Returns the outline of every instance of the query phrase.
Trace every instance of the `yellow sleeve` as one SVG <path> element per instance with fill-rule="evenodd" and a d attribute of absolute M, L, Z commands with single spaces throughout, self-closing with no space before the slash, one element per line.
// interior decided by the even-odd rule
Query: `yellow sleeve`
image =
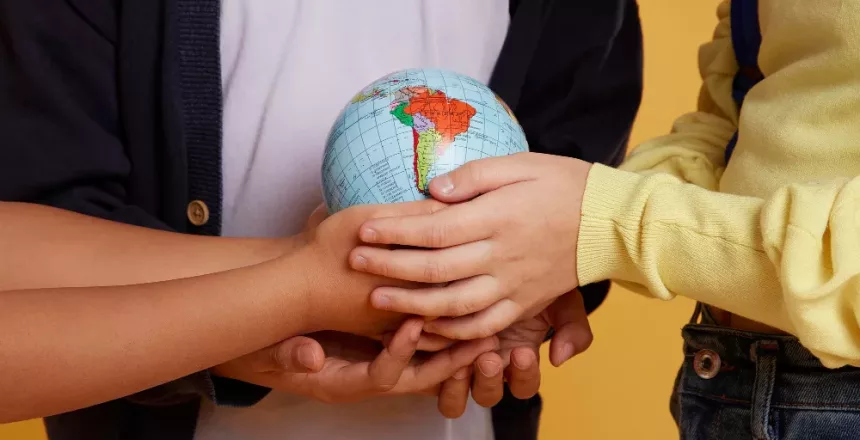
<path fill-rule="evenodd" d="M 662 299 L 669 299 L 679 294 L 764 323 L 796 335 L 825 365 L 835 368 L 847 364 L 860 366 L 860 201 L 860 177 L 783 187 L 767 200 L 714 192 L 686 183 L 666 174 L 645 176 L 595 165 L 590 174 L 583 204 L 578 249 L 578 274 L 581 285 L 605 279 L 613 279 Z"/>
<path fill-rule="evenodd" d="M 737 111 L 731 95 L 733 77 L 737 68 L 731 41 L 729 17 L 729 2 L 724 2 L 718 7 L 717 14 L 719 21 L 712 40 L 699 49 L 699 70 L 703 82 L 700 90 L 697 111 L 682 116 L 674 122 L 670 134 L 647 141 L 634 148 L 620 169 L 644 174 L 665 173 L 675 176 L 684 181 L 708 189 L 716 190 L 725 165 L 724 155 L 726 146 L 736 131 L 737 123 Z"/>

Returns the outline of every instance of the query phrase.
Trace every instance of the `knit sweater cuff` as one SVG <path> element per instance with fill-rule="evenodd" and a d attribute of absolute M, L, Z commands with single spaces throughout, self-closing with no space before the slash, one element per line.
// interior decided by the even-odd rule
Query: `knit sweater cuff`
<path fill-rule="evenodd" d="M 599 164 L 594 164 L 590 171 L 582 204 L 581 219 L 577 250 L 577 270 L 580 285 L 611 279 L 635 281 L 637 270 L 633 262 L 631 252 L 636 252 L 637 246 L 626 246 L 627 240 L 636 236 L 640 227 L 641 209 L 630 209 L 642 203 L 636 203 L 635 196 L 642 191 L 637 191 L 644 177 L 637 174 L 621 171 Z"/>

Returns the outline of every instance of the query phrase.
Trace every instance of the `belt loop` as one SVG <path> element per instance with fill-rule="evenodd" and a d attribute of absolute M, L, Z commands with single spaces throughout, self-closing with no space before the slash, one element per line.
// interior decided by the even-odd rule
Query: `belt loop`
<path fill-rule="evenodd" d="M 777 341 L 769 340 L 760 340 L 753 343 L 750 351 L 752 361 L 756 363 L 756 372 L 753 391 L 752 402 L 751 426 L 753 435 L 756 440 L 770 440 L 775 438 L 771 425 L 771 407 L 776 371 L 777 360 L 780 348 Z"/>
<path fill-rule="evenodd" d="M 702 309 L 703 305 L 701 302 L 696 302 L 695 308 L 693 314 L 690 319 L 689 322 L 691 324 L 697 324 L 702 313 Z"/>

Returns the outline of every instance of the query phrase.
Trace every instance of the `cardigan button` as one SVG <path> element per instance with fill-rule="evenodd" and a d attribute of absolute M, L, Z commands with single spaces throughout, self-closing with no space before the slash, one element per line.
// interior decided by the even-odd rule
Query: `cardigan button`
<path fill-rule="evenodd" d="M 204 226 L 209 220 L 210 213 L 207 205 L 203 201 L 195 200 L 188 204 L 187 213 L 188 220 L 195 226 Z"/>

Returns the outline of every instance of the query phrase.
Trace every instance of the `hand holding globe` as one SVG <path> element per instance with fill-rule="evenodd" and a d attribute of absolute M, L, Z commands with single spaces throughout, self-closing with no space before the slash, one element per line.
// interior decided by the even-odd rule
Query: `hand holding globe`
<path fill-rule="evenodd" d="M 435 177 L 449 172 L 470 161 L 529 151 L 525 135 L 508 106 L 488 88 L 476 80 L 456 73 L 433 69 L 412 69 L 395 72 L 375 81 L 360 92 L 345 106 L 332 128 L 327 142 L 322 169 L 324 199 L 330 213 L 361 204 L 392 203 L 421 200 L 429 197 L 429 182 Z"/>
<path fill-rule="evenodd" d="M 424 330 L 447 338 L 466 340 L 497 334 L 505 345 L 504 335 L 539 318 L 556 331 L 549 351 L 553 364 L 559 365 L 590 346 L 592 337 L 577 277 L 576 250 L 582 199 L 591 164 L 577 159 L 529 153 L 524 133 L 505 104 L 481 84 L 464 76 L 438 71 L 417 70 L 394 73 L 370 85 L 347 106 L 332 131 L 323 168 L 325 199 L 331 213 L 353 205 L 401 202 L 433 197 L 450 205 L 430 214 L 372 219 L 363 225 L 359 236 L 366 245 L 353 250 L 349 264 L 356 270 L 432 285 L 422 289 L 379 287 L 370 298 L 376 308 L 415 315 L 443 318 L 426 322 Z M 523 371 L 537 367 L 537 349 L 542 341 L 531 341 L 517 353 L 528 358 Z M 518 397 L 527 397 L 537 386 L 530 380 Z M 539 371 L 532 370 L 529 379 L 539 378 Z M 508 365 L 514 353 L 501 360 Z"/>

